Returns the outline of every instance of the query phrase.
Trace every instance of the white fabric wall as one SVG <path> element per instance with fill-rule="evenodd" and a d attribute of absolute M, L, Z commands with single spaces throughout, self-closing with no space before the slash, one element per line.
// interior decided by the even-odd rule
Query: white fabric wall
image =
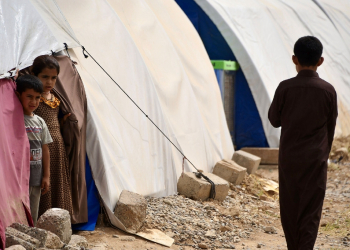
<path fill-rule="evenodd" d="M 202 118 L 205 127 L 205 131 L 208 135 L 209 143 L 205 143 L 209 148 L 207 151 L 208 157 L 208 165 L 213 166 L 220 159 L 230 159 L 233 154 L 233 147 L 229 132 L 227 128 L 227 124 L 222 104 L 221 96 L 216 77 L 212 65 L 202 42 L 196 30 L 183 12 L 173 0 L 145 0 L 162 26 L 164 30 L 169 37 L 181 61 L 186 74 L 191 84 L 192 91 L 196 98 L 197 106 Z"/>
<path fill-rule="evenodd" d="M 349 46 L 350 42 L 350 2 L 346 0 L 315 0 L 326 14 L 339 33 L 344 42 L 345 46 L 346 47 L 342 46 L 338 53 L 342 54 L 344 49 L 347 56 L 345 59 L 349 60 L 349 56 L 350 48 Z M 349 92 L 347 91 L 344 93 L 342 93 L 341 97 L 338 103 L 338 117 L 336 133 L 339 136 L 344 135 L 350 135 L 350 103 Z M 339 61 L 337 66 L 341 72 L 339 72 L 342 79 L 343 89 L 348 90 L 350 88 L 349 73 L 349 64 L 343 60 Z M 332 55 L 337 62 L 339 57 L 336 55 Z M 338 95 L 340 94 L 338 90 Z"/>
<path fill-rule="evenodd" d="M 345 44 L 349 45 L 350 43 L 350 18 L 349 20 L 350 14 L 350 1 L 346 0 L 314 0 L 315 2 L 321 6 L 321 7 L 325 12 L 333 23 L 345 42 Z M 349 46 L 347 46 L 348 50 L 350 50 Z"/>
<path fill-rule="evenodd" d="M 176 175 L 172 160 L 171 147 L 165 139 L 137 108 L 93 61 L 91 58 L 85 59 L 81 49 L 75 49 L 72 56 L 78 63 L 77 67 L 85 85 L 88 103 L 87 140 L 87 151 L 95 182 L 113 225 L 123 229 L 121 223 L 112 215 L 120 193 L 124 189 L 144 195 L 157 195 L 162 196 L 176 192 Z M 110 7 L 106 1 L 99 0 L 86 2 L 82 8 L 80 1 L 63 1 L 57 1 L 80 41 L 85 47 L 104 68 L 154 121 L 164 132 L 168 133 L 153 82 L 145 65 L 132 39 L 120 20 Z"/>
<path fill-rule="evenodd" d="M 299 37 L 311 34 L 319 38 L 323 44 L 324 48 L 323 56 L 325 60 L 322 66 L 318 70 L 320 77 L 334 85 L 338 95 L 339 117 L 337 124 L 336 133 L 338 136 L 342 134 L 347 135 L 347 131 L 350 124 L 346 121 L 349 116 L 349 109 L 345 110 L 344 107 L 350 107 L 350 87 L 349 83 L 350 71 L 350 53 L 342 37 L 332 22 L 321 8 L 312 1 L 305 1 L 301 0 L 289 1 L 285 0 L 281 1 L 273 0 L 266 1 L 262 0 L 267 7 L 272 17 L 276 22 L 284 40 L 292 50 L 295 42 Z M 294 26 L 286 25 L 287 20 L 294 20 Z"/>
<path fill-rule="evenodd" d="M 57 0 L 59 6 L 80 42 L 111 75 L 147 114 L 157 124 L 197 167 L 209 172 L 216 162 L 223 158 L 230 159 L 233 153 L 233 147 L 226 123 L 216 79 L 208 57 L 195 31 L 177 5 L 168 1 L 169 6 L 175 7 L 181 21 L 173 25 L 179 30 L 184 29 L 189 36 L 194 37 L 195 41 L 184 42 L 182 47 L 168 35 L 163 25 L 169 25 L 165 20 L 162 25 L 146 1 L 133 0 L 129 1 L 105 0 L 87 1 L 82 6 L 79 0 Z M 144 195 L 164 196 L 176 193 L 177 180 L 182 171 L 182 157 L 155 127 L 146 118 L 125 95 L 90 58 L 85 59 L 80 48 L 71 50 L 71 57 L 78 62 L 77 67 L 85 85 L 88 103 L 87 140 L 87 151 L 96 185 L 106 206 L 110 218 L 115 226 L 124 229 L 123 225 L 112 215 L 121 191 L 125 189 Z M 205 61 L 200 63 L 203 68 L 194 69 L 185 50 L 195 50 L 197 46 L 199 52 L 193 52 L 195 61 Z M 186 161 L 185 171 L 195 171 Z M 180 24 L 190 25 L 190 28 L 180 27 Z"/>
<path fill-rule="evenodd" d="M 168 0 L 162 1 L 156 1 L 132 0 L 128 1 L 118 0 L 109 0 L 109 3 L 127 28 L 151 73 L 161 105 L 169 127 L 174 135 L 172 139 L 175 139 L 190 161 L 196 166 L 208 172 L 222 158 L 231 158 L 233 153 L 233 147 L 227 127 L 218 86 L 212 66 L 198 35 L 187 18 L 173 1 Z M 170 30 L 181 31 L 183 35 L 177 35 L 168 36 Z M 160 16 L 164 22 L 160 22 L 150 5 L 154 8 Z M 175 165 L 181 165 L 182 159 L 177 156 Z M 186 171 L 193 171 L 193 168 L 186 164 Z M 178 154 L 174 148 L 173 154 Z M 166 21 L 163 16 L 169 17 Z M 181 172 L 181 167 L 176 170 Z M 196 64 L 199 60 L 202 63 Z M 196 52 L 189 53 L 191 50 Z"/>
<path fill-rule="evenodd" d="M 38 55 L 47 54 L 51 54 L 51 50 L 55 52 L 63 49 L 65 41 L 70 47 L 75 47 L 79 45 L 75 40 L 74 33 L 69 33 L 65 32 L 69 29 L 69 24 L 65 22 L 64 18 L 59 11 L 52 0 L 45 0 L 45 6 L 42 1 L 36 0 L 26 1 L 28 0 L 13 0 L 9 1 L 0 1 L 0 78 L 5 77 L 10 69 L 15 68 L 22 69 L 29 66 Z M 50 15 L 44 14 L 49 12 Z"/>
<path fill-rule="evenodd" d="M 342 108 L 337 127 L 337 136 L 347 131 L 344 127 L 349 127 L 347 120 L 349 116 L 350 98 L 350 88 L 348 82 L 350 78 L 350 60 L 348 49 L 342 37 L 346 37 L 348 29 L 344 28 L 342 36 L 319 6 L 312 1 L 298 0 L 289 1 L 285 0 L 195 0 L 198 5 L 205 11 L 220 31 L 235 55 L 245 75 L 257 106 L 268 142 L 271 147 L 278 147 L 280 130 L 272 128 L 266 116 L 275 91 L 280 81 L 293 77 L 297 74 L 291 59 L 293 52 L 293 46 L 298 38 L 308 35 L 313 35 L 319 38 L 323 44 L 325 61 L 318 71 L 321 77 L 333 84 L 338 93 L 339 104 Z M 337 7 L 338 12 L 334 11 L 333 14 L 338 23 L 342 23 L 343 13 L 339 12 L 340 4 L 331 4 Z"/>

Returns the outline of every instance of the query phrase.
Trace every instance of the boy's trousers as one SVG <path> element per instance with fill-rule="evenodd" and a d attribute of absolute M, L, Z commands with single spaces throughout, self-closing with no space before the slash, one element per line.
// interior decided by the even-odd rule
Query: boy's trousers
<path fill-rule="evenodd" d="M 41 186 L 30 186 L 29 190 L 30 204 L 31 213 L 34 224 L 34 226 L 36 225 L 38 217 L 39 206 L 41 194 Z"/>

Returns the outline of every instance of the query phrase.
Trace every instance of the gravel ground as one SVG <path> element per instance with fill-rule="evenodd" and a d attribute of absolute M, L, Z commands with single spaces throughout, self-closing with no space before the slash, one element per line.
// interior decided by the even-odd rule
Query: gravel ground
<path fill-rule="evenodd" d="M 228 196 L 223 202 L 213 201 L 195 201 L 180 195 L 158 198 L 147 197 L 147 215 L 144 229 L 158 229 L 175 239 L 172 249 L 182 250 L 197 249 L 254 249 L 258 248 L 269 249 L 287 249 L 279 215 L 278 191 L 264 191 L 265 179 L 278 180 L 278 169 L 260 169 L 258 173 L 259 177 L 255 175 L 247 175 L 243 183 L 238 186 L 231 185 Z M 350 249 L 350 159 L 349 155 L 350 143 L 350 137 L 336 140 L 333 146 L 331 154 L 331 163 L 329 164 L 326 196 L 323 208 L 323 214 L 315 249 Z M 99 226 L 95 232 L 91 233 L 78 232 L 85 235 L 91 248 L 102 242 L 107 249 L 143 249 L 154 250 L 167 248 L 134 236 L 134 240 L 130 241 L 122 240 L 126 233 L 109 227 Z M 95 250 L 104 250 L 100 248 Z"/>

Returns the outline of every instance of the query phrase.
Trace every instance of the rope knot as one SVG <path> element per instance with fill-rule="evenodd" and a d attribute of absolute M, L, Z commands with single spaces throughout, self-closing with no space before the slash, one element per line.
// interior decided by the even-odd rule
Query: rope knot
<path fill-rule="evenodd" d="M 84 46 L 82 46 L 83 54 L 85 58 L 88 58 L 88 56 L 89 55 L 85 54 L 86 50 Z"/>

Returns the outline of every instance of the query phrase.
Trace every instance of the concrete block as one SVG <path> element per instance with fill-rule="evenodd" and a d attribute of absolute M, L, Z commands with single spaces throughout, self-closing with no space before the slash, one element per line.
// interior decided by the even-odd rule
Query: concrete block
<path fill-rule="evenodd" d="M 36 250 L 37 248 L 32 244 L 7 232 L 5 232 L 6 242 L 6 248 L 8 248 L 15 245 L 19 245 L 23 246 L 26 250 Z"/>
<path fill-rule="evenodd" d="M 15 229 L 38 240 L 41 243 L 37 246 L 40 248 L 45 246 L 45 241 L 46 243 L 48 232 L 45 230 L 33 227 L 29 227 L 29 226 L 18 223 L 13 223 L 10 227 Z"/>
<path fill-rule="evenodd" d="M 278 165 L 279 152 L 279 148 L 260 148 L 246 147 L 241 149 L 241 150 L 262 158 L 260 164 L 263 165 Z"/>
<path fill-rule="evenodd" d="M 68 211 L 63 209 L 57 208 L 53 208 L 48 210 L 41 216 L 37 222 L 37 227 L 51 232 L 57 235 L 63 243 L 68 244 L 71 238 L 72 233 L 71 226 L 70 216 Z"/>
<path fill-rule="evenodd" d="M 60 249 L 64 247 L 65 245 L 66 244 L 62 242 L 58 236 L 49 231 L 47 231 L 48 234 L 47 239 L 45 243 L 45 248 L 50 249 Z"/>
<path fill-rule="evenodd" d="M 250 174 L 254 174 L 256 170 L 257 170 L 261 160 L 261 158 L 244 151 L 240 150 L 239 151 L 235 151 L 231 159 L 239 165 L 247 169 L 247 172 Z"/>
<path fill-rule="evenodd" d="M 231 160 L 223 160 L 218 162 L 215 166 L 212 173 L 234 184 L 235 185 L 239 185 L 244 179 L 246 172 L 246 168 L 244 168 L 239 165 L 233 161 Z"/>
<path fill-rule="evenodd" d="M 194 173 L 190 172 L 182 174 L 179 179 L 177 185 L 177 190 L 179 194 L 184 195 L 189 198 L 196 200 L 201 200 L 203 201 L 208 199 L 210 194 L 211 184 L 202 178 L 197 178 Z M 215 183 L 215 187 L 216 195 L 215 200 L 223 201 L 226 197 L 228 193 L 229 189 L 229 183 L 225 180 L 220 177 L 215 175 L 211 173 L 202 173 Z"/>
<path fill-rule="evenodd" d="M 38 248 L 40 245 L 41 244 L 39 240 L 34 238 L 11 227 L 7 227 L 5 232 L 7 233 L 5 234 L 11 235 L 24 241 L 32 245 L 36 248 Z M 27 247 L 19 243 L 21 245 L 25 247 L 25 248 Z M 10 244 L 13 245 L 17 245 L 15 244 Z"/>
<path fill-rule="evenodd" d="M 23 246 L 19 245 L 14 245 L 12 246 L 11 246 L 7 248 L 4 249 L 6 250 L 25 250 L 25 248 Z"/>
<path fill-rule="evenodd" d="M 72 246 L 73 247 L 80 247 L 85 249 L 88 248 L 88 243 L 85 237 L 78 235 L 72 235 L 71 240 L 68 245 Z"/>
<path fill-rule="evenodd" d="M 128 231 L 135 233 L 141 228 L 145 220 L 146 216 L 147 202 L 145 198 L 141 195 L 125 190 L 123 190 L 120 196 L 115 209 L 114 215 L 121 221 Z"/>

